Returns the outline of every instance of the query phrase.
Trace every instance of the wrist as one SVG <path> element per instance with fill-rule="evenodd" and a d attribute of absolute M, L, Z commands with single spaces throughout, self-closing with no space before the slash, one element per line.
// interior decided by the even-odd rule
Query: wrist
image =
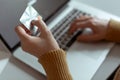
<path fill-rule="evenodd" d="M 63 49 L 61 49 L 58 47 L 59 48 L 54 48 L 47 50 L 42 53 L 37 53 L 40 54 L 36 57 L 40 58 L 40 57 L 45 55 L 49 53 L 55 52 L 61 50 Z"/>
<path fill-rule="evenodd" d="M 58 47 L 55 47 L 51 48 L 47 48 L 42 50 L 38 50 L 36 53 L 37 56 L 36 57 L 38 58 L 45 54 L 49 53 L 50 52 L 60 50 L 60 48 Z"/>

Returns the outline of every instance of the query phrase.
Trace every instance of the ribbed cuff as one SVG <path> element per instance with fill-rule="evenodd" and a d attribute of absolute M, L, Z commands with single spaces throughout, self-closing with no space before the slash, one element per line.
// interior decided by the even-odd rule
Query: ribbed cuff
<path fill-rule="evenodd" d="M 61 49 L 59 50 L 54 50 L 47 53 L 41 56 L 40 55 L 39 62 L 41 63 L 45 70 L 47 75 L 48 80 L 72 80 L 72 78 L 70 74 L 66 60 L 66 53 Z"/>
<path fill-rule="evenodd" d="M 109 25 L 107 31 L 106 38 L 105 39 L 109 41 L 118 42 L 120 42 L 120 36 L 119 38 L 120 34 L 120 22 L 116 21 L 111 19 L 109 23 Z"/>

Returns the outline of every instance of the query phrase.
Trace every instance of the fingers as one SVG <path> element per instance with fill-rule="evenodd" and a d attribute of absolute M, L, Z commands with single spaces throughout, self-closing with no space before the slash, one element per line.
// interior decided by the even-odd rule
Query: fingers
<path fill-rule="evenodd" d="M 42 32 L 43 32 L 47 30 L 47 26 L 46 25 L 43 21 L 39 15 L 38 20 L 34 20 L 30 23 L 33 23 L 31 24 L 37 26 L 41 33 Z"/>
<path fill-rule="evenodd" d="M 85 21 L 91 19 L 93 17 L 89 16 L 85 15 L 86 16 L 82 15 L 79 15 L 81 16 L 77 17 L 77 20 L 81 21 Z"/>
<path fill-rule="evenodd" d="M 89 28 L 87 27 L 91 28 L 92 27 L 90 23 L 92 23 L 89 21 L 93 18 L 89 16 L 80 16 L 82 17 L 78 18 L 72 23 L 70 28 L 69 31 L 70 34 L 74 33 L 77 29 L 82 29 L 80 28 L 84 29 L 82 28 Z"/>
<path fill-rule="evenodd" d="M 87 20 L 88 21 L 78 22 L 79 23 L 75 22 L 72 24 L 71 25 L 70 30 L 69 28 L 69 33 L 72 34 L 79 29 L 90 28 L 94 29 L 93 28 L 95 27 L 91 26 L 91 25 L 89 21 Z"/>
<path fill-rule="evenodd" d="M 16 32 L 20 39 L 20 40 L 24 40 L 29 38 L 29 36 L 26 31 L 25 28 L 24 28 L 21 26 L 17 26 L 15 29 Z"/>

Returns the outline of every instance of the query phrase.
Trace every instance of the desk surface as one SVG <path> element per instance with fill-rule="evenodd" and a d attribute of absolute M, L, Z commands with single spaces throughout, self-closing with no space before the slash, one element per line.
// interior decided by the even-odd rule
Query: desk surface
<path fill-rule="evenodd" d="M 34 70 L 25 64 L 13 57 L 11 57 L 9 62 L 6 67 L 4 71 L 0 76 L 0 80 L 46 80 L 45 76 Z M 103 63 L 98 70 L 94 76 L 92 80 L 105 80 L 114 70 L 120 63 L 120 44 L 116 44 L 118 45 L 115 45 Z M 87 4 L 91 5 L 104 10 L 111 13 L 116 15 L 119 16 L 120 12 L 120 10 L 119 12 L 117 6 L 119 6 L 118 4 L 120 1 L 118 0 L 116 0 L 116 2 L 113 0 L 110 1 L 108 0 L 91 0 L 93 1 L 89 0 L 77 0 Z M 109 3 L 109 4 L 105 3 L 107 2 L 106 1 L 108 2 L 109 1 Z M 107 4 L 108 5 L 107 6 L 105 5 Z M 113 5 L 114 4 L 116 5 Z"/>
<path fill-rule="evenodd" d="M 0 76 L 0 80 L 46 80 L 45 76 L 38 72 L 33 69 L 22 62 L 13 57 L 11 57 L 9 62 L 6 67 L 4 71 Z M 106 79 L 114 70 L 120 63 L 120 53 L 119 55 L 120 51 L 120 44 L 116 44 L 118 45 L 115 45 L 105 60 L 98 70 L 95 75 L 94 75 L 92 80 L 106 80 Z"/>

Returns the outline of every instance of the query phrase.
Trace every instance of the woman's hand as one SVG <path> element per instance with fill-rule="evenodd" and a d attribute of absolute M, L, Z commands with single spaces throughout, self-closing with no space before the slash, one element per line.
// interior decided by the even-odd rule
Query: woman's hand
<path fill-rule="evenodd" d="M 59 48 L 59 47 L 57 43 L 49 29 L 47 28 L 46 24 L 42 21 L 40 17 L 38 17 L 38 20 L 34 21 L 32 21 L 32 25 L 36 25 L 41 33 L 40 32 L 40 36 L 31 36 L 30 33 L 31 33 L 27 28 L 26 30 L 25 26 L 21 25 L 16 27 L 16 29 L 15 29 L 17 34 L 18 34 L 19 37 L 21 41 L 21 45 L 23 50 L 30 53 L 35 56 L 38 57 L 52 50 L 60 49 Z"/>
<path fill-rule="evenodd" d="M 106 20 L 94 17 L 86 16 L 81 16 L 78 18 L 72 23 L 70 28 L 69 31 L 70 34 L 74 33 L 77 29 L 81 29 L 90 28 L 92 31 L 92 35 L 91 33 L 89 34 L 84 34 L 77 37 L 78 42 L 79 41 L 88 42 L 92 42 L 101 40 L 105 39 L 105 37 L 106 35 L 109 22 L 109 20 Z"/>

